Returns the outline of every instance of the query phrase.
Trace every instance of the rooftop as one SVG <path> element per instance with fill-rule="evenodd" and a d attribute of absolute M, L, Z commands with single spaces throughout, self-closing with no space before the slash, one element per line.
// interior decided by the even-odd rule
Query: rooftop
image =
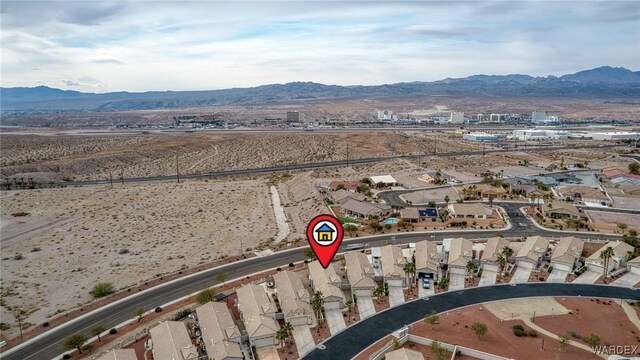
<path fill-rule="evenodd" d="M 317 260 L 308 263 L 310 280 L 313 282 L 314 291 L 321 291 L 324 297 L 324 298 L 333 297 L 344 299 L 344 296 L 341 290 L 337 286 L 341 285 L 341 280 L 331 263 L 325 270 Z"/>
<path fill-rule="evenodd" d="M 493 237 L 488 239 L 486 244 L 485 249 L 481 258 L 481 261 L 496 262 L 498 258 L 505 246 L 509 246 L 509 241 L 506 240 L 500 237 Z"/>
<path fill-rule="evenodd" d="M 153 344 L 153 354 L 154 360 L 183 360 L 194 359 L 198 357 L 198 351 L 191 341 L 184 322 L 172 321 L 166 321 L 150 329 L 150 333 Z"/>
<path fill-rule="evenodd" d="M 455 238 L 457 239 L 452 239 L 449 247 L 448 264 L 450 266 L 461 267 L 465 267 L 472 258 L 473 256 L 473 244 L 470 240 L 463 238 Z"/>
<path fill-rule="evenodd" d="M 224 359 L 228 357 L 242 357 L 242 352 L 238 343 L 228 339 L 239 339 L 241 334 L 232 317 L 230 312 L 225 303 L 221 302 L 210 302 L 196 308 L 196 311 L 200 327 L 203 340 L 209 356 L 215 359 Z"/>
<path fill-rule="evenodd" d="M 352 287 L 374 287 L 375 284 L 372 278 L 374 276 L 374 272 L 365 254 L 356 250 L 355 252 L 348 252 L 344 254 L 348 280 Z"/>
<path fill-rule="evenodd" d="M 549 245 L 549 241 L 547 238 L 539 236 L 528 237 L 516 255 L 516 258 L 527 258 L 534 261 L 538 261 L 540 255 L 547 251 Z"/>
<path fill-rule="evenodd" d="M 382 268 L 384 277 L 405 277 L 405 274 L 403 268 L 406 261 L 402 254 L 400 247 L 393 245 L 385 245 L 387 246 L 380 247 Z"/>
<path fill-rule="evenodd" d="M 415 247 L 415 254 L 414 252 L 416 270 L 427 269 L 434 272 L 437 272 L 439 265 L 439 255 L 437 252 L 437 246 L 435 242 L 425 241 L 416 242 Z"/>
<path fill-rule="evenodd" d="M 563 262 L 568 264 L 572 264 L 581 256 L 584 244 L 582 240 L 578 238 L 574 237 L 563 237 L 557 244 L 551 257 L 551 261 Z"/>
<path fill-rule="evenodd" d="M 286 317 L 290 317 L 302 315 L 309 315 L 313 314 L 310 304 L 309 304 L 311 297 L 298 274 L 294 272 L 285 270 L 277 273 L 273 276 L 280 305 L 285 316 Z"/>
<path fill-rule="evenodd" d="M 276 309 L 275 305 L 270 300 L 263 287 L 253 284 L 249 284 L 243 286 L 237 290 L 238 303 L 238 307 L 242 315 L 247 332 L 249 336 L 254 337 L 275 334 L 279 328 L 276 322 L 271 316 L 275 316 Z"/>

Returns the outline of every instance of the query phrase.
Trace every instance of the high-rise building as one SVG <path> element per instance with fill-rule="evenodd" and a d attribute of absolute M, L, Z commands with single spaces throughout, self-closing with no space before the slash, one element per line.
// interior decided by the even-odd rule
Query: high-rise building
<path fill-rule="evenodd" d="M 378 110 L 377 113 L 377 119 L 380 120 L 392 120 L 393 118 L 393 111 L 389 110 Z"/>
<path fill-rule="evenodd" d="M 451 123 L 455 123 L 459 124 L 460 123 L 464 123 L 464 112 L 451 112 L 451 114 L 449 120 Z"/>
<path fill-rule="evenodd" d="M 546 119 L 546 112 L 544 111 L 533 111 L 532 114 L 532 121 L 535 122 L 544 122 Z"/>
<path fill-rule="evenodd" d="M 299 114 L 299 112 L 295 111 L 287 111 L 287 114 L 286 121 L 290 123 L 298 123 L 300 119 Z"/>

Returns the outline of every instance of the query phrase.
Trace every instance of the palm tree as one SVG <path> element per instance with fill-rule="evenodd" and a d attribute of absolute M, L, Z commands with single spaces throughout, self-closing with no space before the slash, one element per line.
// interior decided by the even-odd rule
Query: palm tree
<path fill-rule="evenodd" d="M 351 299 L 350 299 L 345 302 L 347 303 L 345 303 L 348 308 L 349 313 L 351 313 L 352 308 L 354 301 Z"/>
<path fill-rule="evenodd" d="M 100 325 L 97 326 L 91 329 L 91 333 L 93 336 L 97 336 L 97 339 L 99 343 L 101 340 L 100 334 L 107 330 L 106 329 L 104 326 Z"/>
<path fill-rule="evenodd" d="M 319 323 L 321 323 L 321 316 L 323 311 L 324 303 L 324 297 L 322 292 L 320 291 L 316 291 L 311 301 L 311 306 L 314 311 L 314 312 Z"/>
<path fill-rule="evenodd" d="M 477 268 L 476 264 L 472 261 L 469 261 L 466 266 L 467 272 L 468 270 L 472 278 L 472 280 L 475 276 L 474 272 Z"/>
<path fill-rule="evenodd" d="M 503 276 L 505 268 L 506 268 L 506 260 L 504 256 L 503 255 L 499 255 L 496 261 L 496 262 L 500 267 L 500 273 L 501 277 Z"/>
<path fill-rule="evenodd" d="M 412 289 L 412 287 L 414 280 L 415 272 L 416 270 L 415 263 L 411 262 L 408 262 L 404 264 L 403 269 L 405 273 L 405 274 L 408 278 L 409 284 L 409 289 Z"/>
<path fill-rule="evenodd" d="M 604 270 L 603 277 L 606 278 L 608 273 L 608 269 L 610 260 L 615 254 L 612 247 L 608 246 L 607 248 L 603 250 L 600 254 L 600 259 L 602 259 L 604 264 Z"/>
<path fill-rule="evenodd" d="M 508 260 L 510 256 L 514 255 L 513 254 L 513 249 L 512 249 L 508 246 L 504 246 L 502 250 L 502 254 L 505 258 L 505 260 Z"/>
<path fill-rule="evenodd" d="M 285 329 L 284 328 L 280 328 L 276 333 L 276 339 L 280 341 L 280 345 L 281 347 L 283 346 L 284 340 L 288 338 L 288 335 Z"/>
<path fill-rule="evenodd" d="M 288 337 L 291 337 L 294 329 L 291 323 L 289 322 L 285 322 L 282 328 L 284 330 Z"/>

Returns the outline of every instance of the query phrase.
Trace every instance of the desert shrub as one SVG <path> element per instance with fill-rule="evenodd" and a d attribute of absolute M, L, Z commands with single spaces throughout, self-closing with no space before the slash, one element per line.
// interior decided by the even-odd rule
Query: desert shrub
<path fill-rule="evenodd" d="M 0 330 L 7 330 L 11 327 L 10 326 L 8 323 L 0 322 Z"/>
<path fill-rule="evenodd" d="M 62 359 L 67 360 L 67 359 L 71 359 L 71 355 L 69 354 L 64 354 L 62 358 Z"/>
<path fill-rule="evenodd" d="M 178 311 L 174 317 L 174 321 L 178 321 L 186 317 L 190 314 L 191 314 L 191 310 L 189 309 L 186 309 Z"/>
<path fill-rule="evenodd" d="M 534 329 L 530 329 L 528 335 L 531 337 L 537 337 L 537 331 Z"/>
<path fill-rule="evenodd" d="M 117 330 L 116 328 L 112 328 L 109 330 L 109 334 L 113 335 L 117 334 Z"/>
<path fill-rule="evenodd" d="M 582 336 L 574 331 L 569 332 L 569 334 L 574 338 L 580 339 L 581 337 Z"/>
<path fill-rule="evenodd" d="M 527 336 L 527 334 L 523 326 L 519 324 L 515 324 L 517 325 L 513 325 L 512 330 L 513 328 L 514 335 L 518 336 L 519 337 Z"/>
<path fill-rule="evenodd" d="M 109 283 L 97 283 L 89 293 L 95 298 L 100 298 L 114 293 L 115 291 L 113 284 Z"/>
<path fill-rule="evenodd" d="M 154 311 L 157 313 L 159 313 L 163 310 L 162 309 L 159 305 L 158 307 L 156 307 Z"/>
<path fill-rule="evenodd" d="M 45 322 L 41 325 L 44 327 L 48 327 L 49 326 L 49 322 Z"/>

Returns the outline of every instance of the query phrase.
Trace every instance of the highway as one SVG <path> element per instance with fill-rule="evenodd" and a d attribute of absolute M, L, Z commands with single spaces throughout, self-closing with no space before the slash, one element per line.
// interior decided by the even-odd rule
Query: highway
<path fill-rule="evenodd" d="M 279 252 L 267 257 L 257 257 L 225 265 L 214 269 L 206 270 L 188 277 L 184 277 L 123 299 L 119 302 L 93 311 L 78 321 L 63 324 L 46 332 L 43 336 L 23 347 L 0 356 L 5 360 L 36 360 L 53 358 L 63 353 L 61 343 L 68 335 L 80 332 L 90 335 L 90 329 L 98 325 L 103 325 L 108 329 L 135 317 L 135 310 L 141 307 L 152 309 L 197 291 L 205 286 L 211 286 L 217 284 L 213 277 L 218 271 L 227 273 L 229 279 L 244 277 L 250 274 L 305 260 L 302 247 L 294 250 Z M 552 237 L 562 236 L 562 234 L 546 231 L 525 225 L 529 222 L 522 217 L 522 221 L 517 221 L 517 203 L 512 207 L 505 209 L 511 218 L 513 228 L 509 230 L 483 231 L 468 231 L 457 233 L 440 233 L 418 234 L 410 232 L 395 233 L 395 244 L 400 244 L 425 240 L 437 241 L 446 238 L 463 236 L 469 238 L 485 238 L 493 236 L 498 232 L 510 237 L 520 237 L 536 235 L 546 235 Z M 344 240 L 341 250 L 345 250 L 346 245 L 356 243 L 362 243 L 368 246 L 380 246 L 391 240 L 391 234 L 385 234 Z M 616 237 L 585 233 L 572 235 L 585 238 L 616 239 Z"/>
<path fill-rule="evenodd" d="M 339 359 L 350 359 L 375 342 L 406 325 L 416 322 L 432 311 L 439 313 L 483 302 L 515 298 L 542 296 L 566 296 L 607 297 L 611 298 L 640 300 L 640 290 L 602 285 L 565 284 L 551 283 L 531 283 L 512 286 L 508 284 L 471 288 L 459 291 L 448 292 L 433 296 L 426 300 L 419 299 L 385 311 L 347 328 L 339 334 L 329 339 L 324 344 L 327 349 L 321 350 L 316 348 L 302 358 L 309 360 L 331 360 L 336 359 L 336 354 L 340 354 Z M 487 332 L 492 332 L 490 327 Z"/>
<path fill-rule="evenodd" d="M 489 149 L 483 150 L 452 152 L 439 152 L 435 154 L 423 154 L 401 155 L 382 157 L 340 160 L 311 163 L 304 163 L 266 167 L 260 168 L 229 170 L 218 171 L 194 174 L 180 174 L 180 179 L 216 178 L 228 176 L 266 174 L 280 172 L 286 172 L 294 170 L 307 170 L 326 167 L 345 166 L 359 165 L 375 163 L 395 159 L 414 159 L 435 156 L 448 157 L 478 155 L 514 151 L 523 151 L 523 149 Z M 174 181 L 177 179 L 176 175 L 168 175 L 166 176 L 160 176 L 129 178 L 120 179 L 122 178 L 113 179 L 113 183 L 132 183 L 162 181 Z M 610 144 L 605 145 L 566 146 L 546 147 L 530 147 L 525 151 L 551 151 L 567 149 L 605 148 L 620 147 L 625 145 Z M 63 186 L 74 186 L 104 184 L 110 184 L 110 179 L 100 179 L 98 180 L 89 180 L 64 182 L 57 184 Z"/>

